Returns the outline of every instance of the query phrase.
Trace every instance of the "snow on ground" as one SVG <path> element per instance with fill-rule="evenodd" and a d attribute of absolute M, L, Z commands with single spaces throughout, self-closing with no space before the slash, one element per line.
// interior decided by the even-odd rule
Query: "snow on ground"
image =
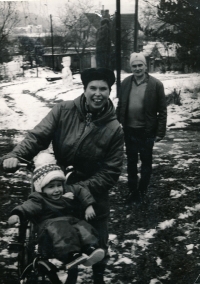
<path fill-rule="evenodd" d="M 61 74 L 54 74 L 51 70 L 43 68 L 38 68 L 38 78 L 37 76 L 36 69 L 32 69 L 25 71 L 25 76 L 9 82 L 4 82 L 1 84 L 0 105 L 0 114 L 1 116 L 0 129 L 8 129 L 27 130 L 33 128 L 48 112 L 52 106 L 48 105 L 47 102 L 58 102 L 62 100 L 72 100 L 83 93 L 83 87 L 81 83 L 80 74 L 73 75 L 73 87 L 68 89 L 61 80 L 54 81 L 50 82 L 46 80 L 47 77 L 56 76 L 61 76 Z M 164 84 L 166 95 L 168 95 L 172 93 L 174 89 L 181 92 L 181 106 L 171 105 L 168 108 L 168 126 L 171 128 L 176 128 L 185 127 L 189 124 L 186 122 L 190 119 L 194 119 L 200 116 L 200 111 L 198 108 L 200 97 L 200 74 L 176 74 L 172 73 L 168 74 L 158 74 L 156 73 L 152 75 L 161 80 Z M 116 85 L 114 85 L 110 96 L 113 101 L 115 106 L 117 105 L 116 90 Z M 129 74 L 122 72 L 121 77 L 122 80 L 131 74 Z M 8 115 L 5 117 L 5 113 Z"/>
<path fill-rule="evenodd" d="M 10 82 L 3 82 L 0 87 L 1 91 L 0 96 L 0 112 L 1 118 L 0 125 L 0 129 L 7 129 L 28 130 L 35 126 L 48 112 L 51 108 L 53 103 L 63 100 L 71 100 L 82 94 L 83 90 L 80 78 L 80 74 L 73 75 L 73 87 L 68 90 L 61 80 L 50 82 L 44 78 L 54 75 L 51 70 L 39 68 L 38 79 L 36 72 L 32 70 L 27 71 L 24 78 L 19 78 Z M 168 105 L 168 129 L 182 128 L 186 127 L 191 120 L 198 122 L 200 118 L 200 74 L 181 74 L 169 73 L 167 74 L 152 74 L 163 82 L 165 89 L 166 95 L 171 94 L 174 90 L 181 91 L 181 105 Z M 110 251 L 111 260 L 117 268 L 123 263 L 128 265 L 133 264 L 133 260 L 139 257 L 138 248 L 143 252 L 149 248 L 152 244 L 152 239 L 154 239 L 159 232 L 176 226 L 178 220 L 186 220 L 200 210 L 200 204 L 194 204 L 194 206 L 187 206 L 177 215 L 173 219 L 165 220 L 156 224 L 158 226 L 146 230 L 141 227 L 127 233 L 121 246 L 125 248 L 128 242 L 131 246 L 130 254 L 126 252 L 118 256 L 117 260 L 115 261 L 116 252 Z M 183 153 L 179 146 L 178 142 L 183 142 L 188 143 L 187 139 L 181 138 L 175 138 L 169 152 L 177 161 L 173 168 L 186 171 L 189 165 L 199 163 L 200 157 L 190 155 L 190 159 L 183 157 Z M 175 188 L 170 191 L 170 196 L 172 200 L 176 200 L 185 196 L 190 192 L 194 190 L 193 186 L 185 188 Z M 190 228 L 195 224 L 190 224 L 190 226 L 185 223 L 185 235 L 176 237 L 177 241 L 185 240 L 190 233 Z M 165 275 L 161 277 L 151 279 L 150 284 L 161 283 L 162 279 L 166 279 L 170 276 L 170 271 L 165 271 Z M 155 155 L 157 163 L 152 166 L 157 167 L 159 165 L 166 165 L 171 162 Z M 116 86 L 112 87 L 111 98 L 116 106 L 117 103 L 116 94 Z M 109 237 L 111 243 L 118 245 L 118 240 L 116 235 L 112 234 Z M 194 244 L 187 244 L 187 254 L 193 254 Z M 175 177 L 166 179 L 160 179 L 160 182 L 168 183 L 176 181 Z M 158 266 L 162 267 L 162 259 L 157 257 L 156 262 Z M 165 140 L 155 145 L 155 149 L 158 149 Z M 127 176 L 123 175 L 119 181 L 126 181 Z M 122 80 L 130 74 L 123 73 L 121 75 Z M 84 274 L 80 274 L 78 283 L 82 283 L 81 280 Z M 130 213 L 126 218 L 132 218 Z M 106 283 L 110 283 L 108 278 Z M 168 134 L 169 139 L 171 134 Z M 8 253 L 2 251 L 1 253 Z"/>
<path fill-rule="evenodd" d="M 54 76 L 54 72 L 47 70 L 43 70 L 41 68 L 37 79 L 35 71 L 29 70 L 25 74 L 25 78 L 19 78 L 10 82 L 5 83 L 1 84 L 0 105 L 0 112 L 1 118 L 0 125 L 0 129 L 8 129 L 27 130 L 32 128 L 50 111 L 51 107 L 47 105 L 48 101 L 66 100 L 67 99 L 71 100 L 78 96 L 82 93 L 82 85 L 79 83 L 81 82 L 77 75 L 74 76 L 74 89 L 69 90 L 63 85 L 62 80 L 58 80 L 53 82 L 46 81 L 46 77 L 50 77 L 49 73 Z M 4 116 L 5 113 L 8 116 Z"/>
<path fill-rule="evenodd" d="M 173 128 L 185 128 L 188 124 L 188 120 L 198 117 L 200 118 L 200 111 L 199 107 L 200 97 L 200 74 L 196 73 L 188 74 L 178 74 L 174 72 L 170 73 L 162 74 L 157 73 L 153 73 L 152 76 L 156 77 L 157 79 L 161 80 L 164 85 L 166 96 L 170 94 L 175 90 L 181 94 L 181 100 L 182 106 L 172 105 L 168 106 L 168 119 L 167 123 L 168 127 Z M 122 80 L 130 74 L 122 74 Z"/>

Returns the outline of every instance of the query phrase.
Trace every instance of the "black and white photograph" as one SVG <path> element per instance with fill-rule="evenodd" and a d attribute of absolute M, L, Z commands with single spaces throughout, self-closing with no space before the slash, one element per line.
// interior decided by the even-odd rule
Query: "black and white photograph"
<path fill-rule="evenodd" d="M 29 0 L 25 1 L 0 1 L 0 284 L 180 284 L 200 284 L 200 0 Z"/>

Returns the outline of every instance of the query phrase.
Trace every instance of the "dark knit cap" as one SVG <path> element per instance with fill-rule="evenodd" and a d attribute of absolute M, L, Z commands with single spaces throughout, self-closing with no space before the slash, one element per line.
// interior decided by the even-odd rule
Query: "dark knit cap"
<path fill-rule="evenodd" d="M 105 68 L 88 68 L 90 69 L 85 69 L 81 74 L 81 79 L 85 89 L 86 89 L 87 86 L 89 82 L 96 80 L 103 80 L 107 82 L 109 86 L 110 90 L 111 88 L 111 87 L 115 82 L 115 75 L 113 71 L 109 69 Z"/>

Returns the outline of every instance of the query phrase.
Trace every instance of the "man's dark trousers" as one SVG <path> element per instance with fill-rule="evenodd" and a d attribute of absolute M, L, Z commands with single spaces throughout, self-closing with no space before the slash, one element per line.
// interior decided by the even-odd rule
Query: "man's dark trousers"
<path fill-rule="evenodd" d="M 148 137 L 145 132 L 145 128 L 138 128 L 126 127 L 124 130 L 127 159 L 127 163 L 128 183 L 129 190 L 132 195 L 137 201 L 140 197 L 144 198 L 148 187 L 152 171 L 152 158 L 154 142 L 154 137 Z M 141 178 L 138 186 L 138 154 L 140 155 L 141 165 Z"/>

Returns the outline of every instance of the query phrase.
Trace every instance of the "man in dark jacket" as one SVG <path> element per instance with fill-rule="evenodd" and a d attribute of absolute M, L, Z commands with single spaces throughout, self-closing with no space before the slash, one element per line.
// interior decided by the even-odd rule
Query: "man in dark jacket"
<path fill-rule="evenodd" d="M 167 114 L 166 102 L 163 84 L 157 79 L 149 75 L 146 71 L 146 59 L 142 53 L 132 53 L 130 59 L 130 64 L 133 75 L 126 77 L 121 85 L 117 110 L 117 116 L 124 129 L 127 158 L 128 185 L 130 194 L 127 200 L 127 204 L 138 203 L 145 200 L 144 199 L 150 179 L 152 170 L 152 156 L 154 143 L 162 140 L 165 135 Z M 141 163 L 141 177 L 138 185 L 138 171 L 137 167 L 138 161 L 138 152 L 140 155 Z"/>
<path fill-rule="evenodd" d="M 123 142 L 124 140 L 122 128 L 117 120 L 113 104 L 109 98 L 111 87 L 115 81 L 115 76 L 113 71 L 105 68 L 91 68 L 82 72 L 81 77 L 84 87 L 84 94 L 72 101 L 65 101 L 55 105 L 49 113 L 33 130 L 29 131 L 26 137 L 20 144 L 16 146 L 12 152 L 3 157 L 3 166 L 8 169 L 16 166 L 20 158 L 30 160 L 41 151 L 47 148 L 52 143 L 55 156 L 59 166 L 65 171 L 68 166 L 73 166 L 77 177 L 77 182 L 67 186 L 66 190 L 78 195 L 82 187 L 91 194 L 95 200 L 94 209 L 96 217 L 90 223 L 98 231 L 100 238 L 100 246 L 106 251 L 108 248 L 108 227 L 109 205 L 109 190 L 114 186 L 118 179 L 121 171 L 123 156 Z M 103 276 L 105 268 L 104 262 L 93 267 L 94 284 L 104 284 Z M 71 279 L 67 283 L 72 284 Z"/>

